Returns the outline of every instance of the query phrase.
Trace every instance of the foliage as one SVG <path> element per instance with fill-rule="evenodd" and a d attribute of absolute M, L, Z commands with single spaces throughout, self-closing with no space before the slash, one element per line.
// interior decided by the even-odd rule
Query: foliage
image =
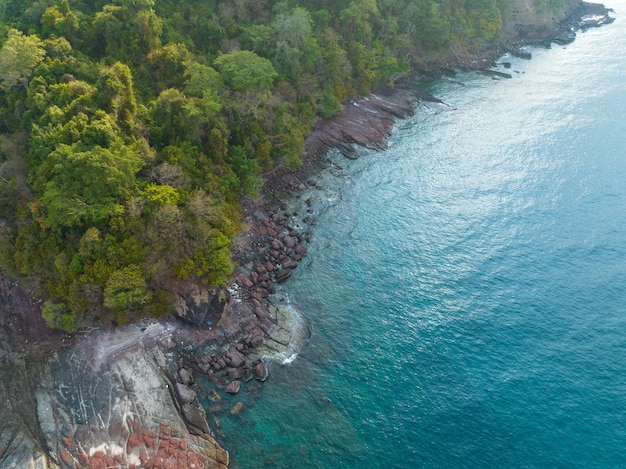
<path fill-rule="evenodd" d="M 0 80 L 3 88 L 19 85 L 28 90 L 29 80 L 34 70 L 44 58 L 45 54 L 43 43 L 36 35 L 28 36 L 13 28 L 8 30 L 7 39 L 0 50 Z"/>
<path fill-rule="evenodd" d="M 226 282 L 233 269 L 230 246 L 239 229 L 241 197 L 256 194 L 262 182 L 258 174 L 278 164 L 292 170 L 300 166 L 305 140 L 317 119 L 339 114 L 344 101 L 383 85 L 392 86 L 406 72 L 437 58 L 445 62 L 450 56 L 497 43 L 520 9 L 557 15 L 574 5 L 574 0 L 264 0 L 160 0 L 69 1 L 65 0 L 2 0 L 0 7 L 0 267 L 28 277 L 45 300 L 42 313 L 50 325 L 71 332 L 99 320 L 129 321 L 135 317 L 167 312 L 176 283 L 187 280 L 214 286 Z"/>

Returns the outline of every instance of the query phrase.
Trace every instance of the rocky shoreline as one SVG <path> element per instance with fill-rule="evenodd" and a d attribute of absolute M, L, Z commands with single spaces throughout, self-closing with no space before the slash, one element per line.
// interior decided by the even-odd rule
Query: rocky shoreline
<path fill-rule="evenodd" d="M 0 274 L 0 394 L 6 403 L 0 413 L 0 467 L 72 468 L 91 467 L 172 467 L 223 468 L 229 465 L 229 453 L 221 447 L 220 415 L 226 412 L 236 415 L 245 411 L 244 398 L 226 409 L 223 394 L 258 396 L 271 371 L 272 363 L 290 361 L 310 337 L 307 325 L 276 291 L 276 286 L 287 279 L 305 256 L 315 222 L 315 193 L 322 190 L 318 175 L 329 168 L 328 149 L 335 148 L 348 158 L 358 157 L 356 147 L 383 149 L 397 119 L 409 117 L 420 103 L 442 101 L 410 87 L 397 87 L 391 90 L 380 89 L 370 96 L 346 103 L 341 115 L 319 122 L 307 139 L 302 168 L 294 172 L 280 167 L 265 175 L 261 196 L 243 201 L 244 229 L 232 247 L 237 266 L 229 285 L 213 291 L 185 281 L 177 287 L 176 320 L 153 321 L 107 330 L 91 330 L 73 338 L 49 329 L 39 315 L 40 304 L 6 275 Z M 560 44 L 573 39 L 576 30 L 611 22 L 608 11 L 600 5 L 582 3 L 565 21 L 552 25 L 524 28 L 507 46 L 483 52 L 480 57 L 442 64 L 429 73 L 441 74 L 452 68 L 493 72 L 494 60 L 505 52 L 527 55 L 524 44 Z M 203 376 L 214 384 L 210 391 L 199 384 Z M 199 399 L 214 403 L 205 412 Z"/>

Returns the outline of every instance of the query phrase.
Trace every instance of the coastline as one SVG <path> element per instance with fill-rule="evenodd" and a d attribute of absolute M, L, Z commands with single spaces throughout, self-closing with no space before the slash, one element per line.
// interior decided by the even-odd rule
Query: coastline
<path fill-rule="evenodd" d="M 253 388 L 256 393 L 270 374 L 267 355 L 274 355 L 279 361 L 289 359 L 306 340 L 308 332 L 305 324 L 290 324 L 289 310 L 274 293 L 276 284 L 286 280 L 305 255 L 315 221 L 315 212 L 294 213 L 291 201 L 297 199 L 299 205 L 309 206 L 309 193 L 320 189 L 317 176 L 328 169 L 327 150 L 337 147 L 346 157 L 355 157 L 354 145 L 375 149 L 383 149 L 396 121 L 408 117 L 421 100 L 437 100 L 406 85 L 391 89 L 381 89 L 369 96 L 347 103 L 341 115 L 319 123 L 308 138 L 302 167 L 295 172 L 280 168 L 264 176 L 265 184 L 258 198 L 243 201 L 245 228 L 233 246 L 234 258 L 239 264 L 228 287 L 213 293 L 196 286 L 181 285 L 186 311 L 183 316 L 190 326 L 178 322 L 172 330 L 166 328 L 173 322 L 166 320 L 128 326 L 123 331 L 133 331 L 126 337 L 120 337 L 115 330 L 110 332 L 117 342 L 109 344 L 111 353 L 95 357 L 96 352 L 82 353 L 82 360 L 96 361 L 95 375 L 102 369 L 108 372 L 124 360 L 129 353 L 150 355 L 150 360 L 131 363 L 120 375 L 127 377 L 139 375 L 133 370 L 138 364 L 156 372 L 145 379 L 157 381 L 162 374 L 163 381 L 153 388 L 154 394 L 141 394 L 136 399 L 155 399 L 156 391 L 168 390 L 175 409 L 181 417 L 179 427 L 169 423 L 164 428 L 146 420 L 145 430 L 133 421 L 127 423 L 122 415 L 119 420 L 126 429 L 116 434 L 100 435 L 102 441 L 125 441 L 136 435 L 145 450 L 158 454 L 160 446 L 150 442 L 150 438 L 173 442 L 165 450 L 174 452 L 181 448 L 180 441 L 193 441 L 193 423 L 206 418 L 196 399 L 196 377 L 202 375 L 215 383 L 220 392 L 237 393 Z M 75 428 L 71 439 L 66 426 L 58 424 L 43 431 L 39 444 L 42 453 L 56 451 L 56 461 L 64 461 L 64 453 L 79 461 L 82 430 Z M 444 64 L 434 74 L 453 68 L 488 70 L 506 50 L 499 49 L 486 54 L 480 59 L 473 58 L 456 64 Z M 209 427 L 199 423 L 195 431 L 216 437 L 201 439 L 198 445 L 219 449 L 219 419 L 209 412 Z M 96 347 L 107 333 L 93 330 L 78 340 L 83 348 Z M 228 456 L 216 449 L 212 457 L 205 455 L 206 467 L 227 467 Z M 54 353 L 55 343 L 59 345 L 70 338 L 53 335 L 47 354 Z M 525 44 L 543 44 L 549 38 L 515 43 L 511 50 L 519 50 Z M 597 13 L 597 5 L 584 14 Z M 139 455 L 139 444 L 130 449 Z M 5 456 L 0 443 L 0 459 Z M 239 410 L 223 408 L 218 412 Z M 42 421 L 42 413 L 34 418 Z M 115 446 L 109 443 L 107 452 Z"/>

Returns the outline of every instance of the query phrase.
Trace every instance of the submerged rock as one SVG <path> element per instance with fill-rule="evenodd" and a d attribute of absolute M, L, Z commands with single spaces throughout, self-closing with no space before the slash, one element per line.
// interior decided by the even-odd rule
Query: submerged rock
<path fill-rule="evenodd" d="M 233 415 L 238 415 L 242 413 L 245 409 L 245 405 L 241 402 L 239 401 L 240 402 L 236 402 L 230 410 L 230 414 Z"/>

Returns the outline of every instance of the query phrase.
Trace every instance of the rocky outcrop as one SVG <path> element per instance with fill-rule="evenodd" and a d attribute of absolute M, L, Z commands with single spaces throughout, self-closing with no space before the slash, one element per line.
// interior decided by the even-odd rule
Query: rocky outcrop
<path fill-rule="evenodd" d="M 38 416 L 50 458 L 62 467 L 113 467 L 144 468 L 187 467 L 226 468 L 229 461 L 228 453 L 220 448 L 210 433 L 202 409 L 198 403 L 195 392 L 182 383 L 171 381 L 177 367 L 172 361 L 174 353 L 164 353 L 158 341 L 167 334 L 167 328 L 155 324 L 149 340 L 144 342 L 139 335 L 133 345 L 108 356 L 109 351 L 118 345 L 117 340 L 111 340 L 108 332 L 88 337 L 88 342 L 59 354 L 58 358 L 47 365 L 47 377 L 36 391 Z M 93 360 L 95 354 L 106 354 L 106 360 Z"/>
<path fill-rule="evenodd" d="M 514 44 L 526 43 L 543 44 L 549 45 L 552 41 L 559 44 L 568 43 L 574 40 L 576 36 L 576 31 L 612 22 L 613 18 L 609 16 L 609 11 L 601 4 L 582 2 L 575 3 L 558 18 L 550 18 L 538 11 L 538 7 L 531 2 L 521 1 L 508 22 L 503 25 L 503 32 L 505 41 Z"/>
<path fill-rule="evenodd" d="M 116 330 L 94 331 L 74 343 L 69 337 L 49 329 L 41 318 L 37 302 L 4 274 L 0 273 L 0 427 L 0 468 L 92 468 L 103 467 L 146 468 L 226 468 L 230 457 L 214 439 L 194 392 L 192 378 L 189 373 L 178 368 L 174 325 L 166 323 L 130 326 Z M 181 392 L 184 386 L 188 392 Z"/>
<path fill-rule="evenodd" d="M 420 100 L 441 102 L 436 98 L 418 90 L 398 88 L 391 92 L 382 90 L 365 98 L 355 100 L 345 103 L 341 114 L 337 116 L 321 121 L 306 139 L 307 156 L 323 153 L 332 148 L 336 148 L 348 158 L 356 157 L 355 145 L 367 148 L 382 149 L 386 148 L 386 141 L 390 134 L 396 118 L 405 118 L 411 115 Z"/>

